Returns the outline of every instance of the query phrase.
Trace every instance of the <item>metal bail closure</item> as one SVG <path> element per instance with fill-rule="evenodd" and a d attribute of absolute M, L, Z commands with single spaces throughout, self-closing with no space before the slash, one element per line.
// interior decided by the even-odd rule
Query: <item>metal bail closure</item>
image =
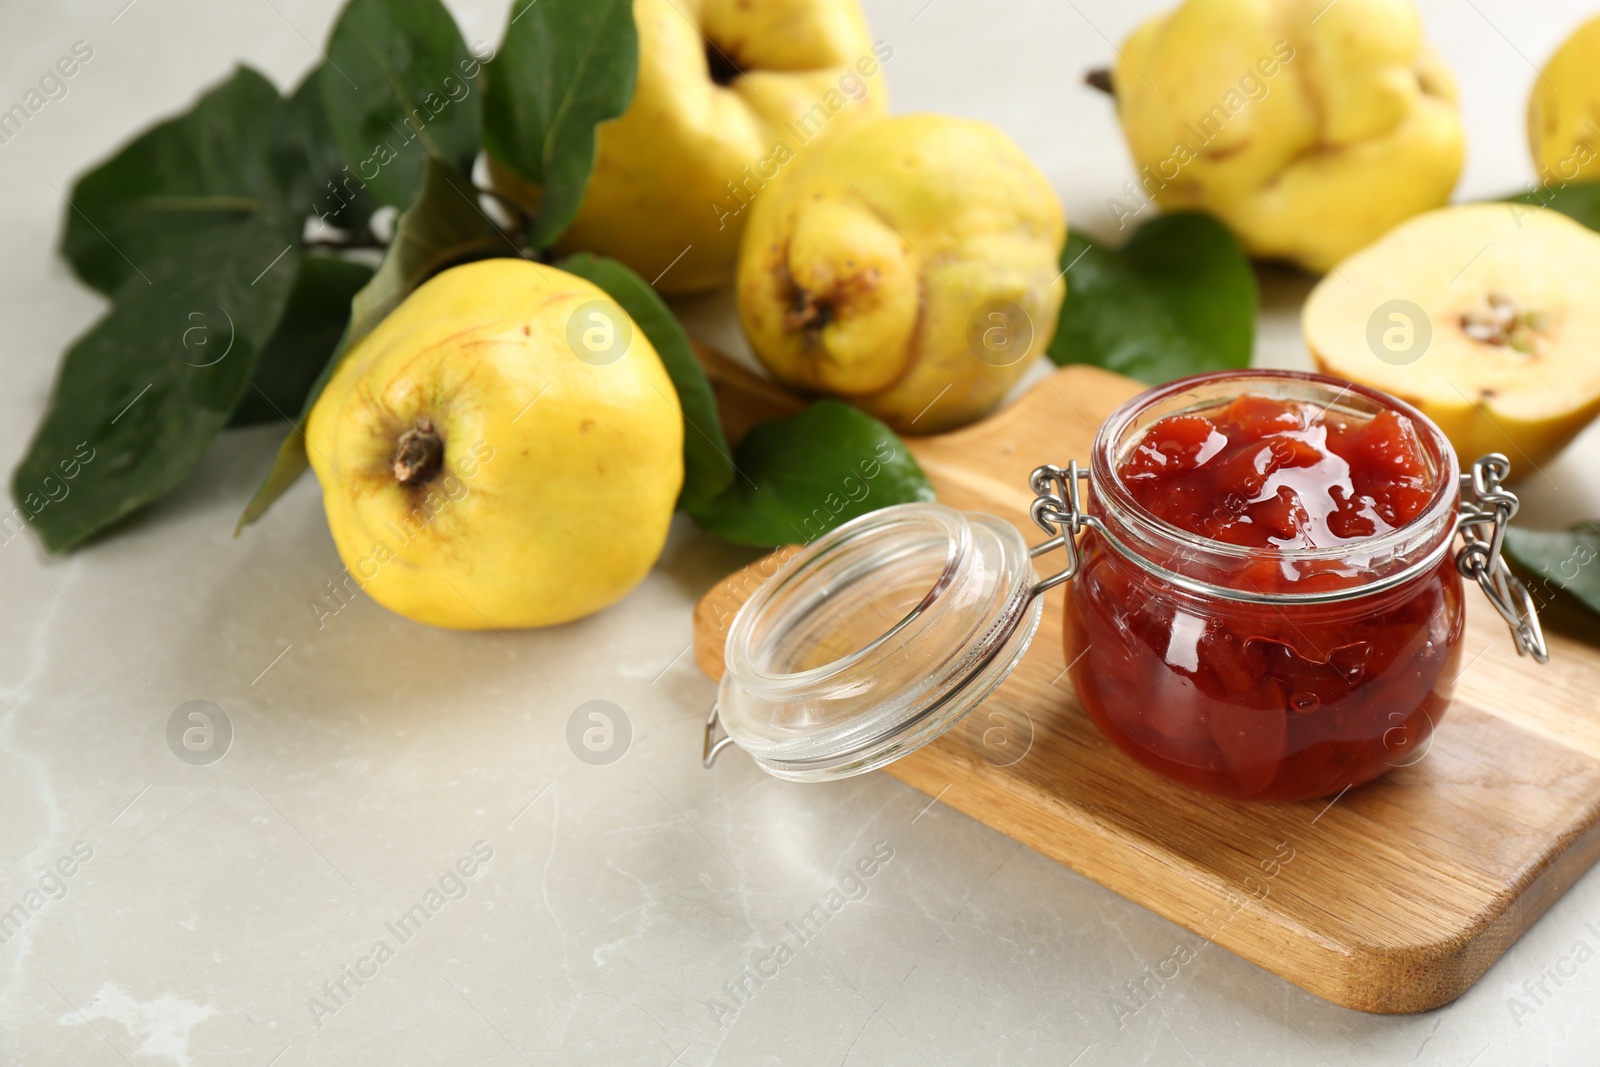
<path fill-rule="evenodd" d="M 998 518 L 932 503 L 912 503 L 883 508 L 843 524 L 799 551 L 751 594 L 729 628 L 724 648 L 725 672 L 705 726 L 702 761 L 707 768 L 729 744 L 743 748 L 764 771 L 792 781 L 822 781 L 863 773 L 900 757 L 950 729 L 1009 675 L 1030 643 L 1042 615 L 1041 586 L 1026 543 L 1014 525 Z"/>
<path fill-rule="evenodd" d="M 1067 564 L 1064 569 L 1038 582 L 1032 591 L 1036 596 L 1076 577 L 1081 563 L 1075 535 L 1088 526 L 1099 527 L 1099 522 L 1082 511 L 1078 482 L 1090 479 L 1090 471 L 1072 460 L 1066 469 L 1053 465 L 1041 465 L 1031 472 L 1029 484 L 1036 497 L 1030 509 L 1032 519 L 1051 539 L 1030 549 L 1030 557 L 1035 558 L 1059 547 L 1067 552 Z"/>
<path fill-rule="evenodd" d="M 1495 452 L 1477 459 L 1461 477 L 1461 498 L 1458 527 L 1464 542 L 1455 560 L 1462 576 L 1475 580 L 1510 629 L 1519 655 L 1531 655 L 1540 665 L 1548 662 L 1549 657 L 1534 599 L 1524 583 L 1512 575 L 1502 555 L 1505 533 L 1520 504 L 1515 494 L 1501 485 L 1511 469 L 1507 456 Z"/>
<path fill-rule="evenodd" d="M 734 743 L 732 738 L 721 728 L 718 703 L 714 700 L 705 727 L 702 757 L 702 766 L 708 769 L 713 765 L 720 752 L 726 747 Z"/>

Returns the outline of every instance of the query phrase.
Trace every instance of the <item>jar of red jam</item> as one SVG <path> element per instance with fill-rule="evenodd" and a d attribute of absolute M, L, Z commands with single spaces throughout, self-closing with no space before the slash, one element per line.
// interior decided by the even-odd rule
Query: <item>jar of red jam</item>
<path fill-rule="evenodd" d="M 1503 456 L 1484 458 L 1465 479 L 1473 494 L 1464 508 L 1456 455 L 1439 428 L 1414 408 L 1379 392 L 1317 375 L 1242 370 L 1185 379 L 1143 394 L 1119 409 L 1099 430 L 1088 472 L 1044 468 L 1036 473 L 1045 528 L 1082 529 L 1066 601 L 1065 651 L 1075 692 L 1097 725 L 1122 751 L 1154 771 L 1198 789 L 1244 799 L 1289 800 L 1334 794 L 1419 758 L 1448 706 L 1461 659 L 1464 573 L 1476 577 L 1507 614 L 1521 650 L 1545 658 L 1531 599 L 1498 561 L 1499 540 L 1516 500 L 1498 485 L 1509 469 Z M 1079 506 L 1076 482 L 1086 473 L 1087 502 Z M 1456 552 L 1457 530 L 1466 531 L 1465 549 Z"/>
<path fill-rule="evenodd" d="M 831 530 L 752 582 L 724 642 L 724 675 L 706 724 L 703 763 L 734 744 L 774 776 L 801 781 L 830 780 L 881 767 L 948 731 L 999 686 L 1024 655 L 1042 616 L 1042 593 L 1066 582 L 1065 650 L 1074 689 L 1099 728 L 1132 759 L 1187 786 L 1235 797 L 1283 801 L 1336 793 L 1418 759 L 1447 707 L 1461 658 L 1464 577 L 1473 578 L 1508 621 L 1520 652 L 1547 658 L 1532 599 L 1500 559 L 1501 539 L 1518 501 L 1501 483 L 1510 471 L 1505 456 L 1485 456 L 1464 476 L 1443 433 L 1412 407 L 1377 391 L 1310 374 L 1249 370 L 1191 377 L 1142 394 L 1115 412 L 1099 431 L 1089 467 L 1044 465 L 1032 471 L 1033 519 L 1050 537 L 1031 549 L 1012 523 L 922 502 L 879 509 Z M 1032 561 L 1064 557 L 1064 569 L 1041 579 Z"/>

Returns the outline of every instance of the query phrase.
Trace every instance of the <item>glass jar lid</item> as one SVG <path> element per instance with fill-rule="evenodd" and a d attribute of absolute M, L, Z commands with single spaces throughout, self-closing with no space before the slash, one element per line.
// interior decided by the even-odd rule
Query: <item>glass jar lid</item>
<path fill-rule="evenodd" d="M 1042 604 L 1028 546 L 1015 526 L 995 517 L 927 502 L 882 508 L 842 525 L 801 550 L 749 599 L 733 621 L 724 648 L 726 670 L 707 726 L 706 763 L 728 743 L 739 745 L 766 771 L 791 781 L 831 780 L 877 768 L 937 738 L 983 700 L 1018 664 L 1040 623 Z"/>

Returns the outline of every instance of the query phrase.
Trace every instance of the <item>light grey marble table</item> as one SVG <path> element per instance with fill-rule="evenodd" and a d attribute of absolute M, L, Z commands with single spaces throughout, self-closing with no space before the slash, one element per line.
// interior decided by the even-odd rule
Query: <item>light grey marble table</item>
<path fill-rule="evenodd" d="M 701 719 L 713 689 L 688 656 L 691 604 L 714 579 L 750 558 L 679 526 L 654 574 L 624 604 L 568 627 L 502 636 L 430 631 L 360 599 L 320 622 L 311 605 L 340 570 L 311 479 L 237 541 L 231 524 L 274 449 L 276 430 L 229 433 L 182 490 L 105 542 L 67 558 L 46 558 L 30 534 L 0 546 L 0 910 L 44 883 L 51 897 L 0 948 L 0 1065 L 637 1064 L 1311 1064 L 1600 1064 L 1600 875 L 1586 877 L 1460 1001 L 1430 1015 L 1382 1019 L 1330 1006 L 881 774 L 812 787 L 771 780 L 734 752 L 709 773 L 698 766 Z M 0 461 L 13 467 L 42 409 L 59 353 L 101 308 L 53 256 L 66 187 L 86 165 L 245 60 L 287 86 L 315 60 L 335 5 L 307 0 L 67 0 L 0 6 L 0 104 L 9 104 L 76 41 L 90 42 L 94 58 L 0 155 Z M 873 31 L 895 48 L 886 69 L 897 111 L 934 110 L 987 119 L 1011 133 L 1051 176 L 1075 225 L 1106 232 L 1106 199 L 1132 172 L 1106 101 L 1078 83 L 1154 5 L 1147 0 L 872 0 Z M 1428 30 L 1462 80 L 1472 150 L 1460 196 L 1500 194 L 1530 178 L 1521 117 L 1535 68 L 1585 13 L 1580 3 L 1428 0 Z M 1552 525 L 1600 513 L 1599 438 L 1592 432 L 1528 488 L 1530 520 Z M 189 700 L 214 701 L 233 723 L 231 751 L 211 767 L 180 763 L 165 741 L 170 713 Z M 568 717 L 587 700 L 613 701 L 632 727 L 625 755 L 607 766 L 581 762 L 566 743 Z M 1305 280 L 1269 275 L 1259 344 L 1262 363 L 1304 365 L 1295 314 Z M 1181 945 L 1196 955 L 1136 1016 L 1118 1022 L 1112 1000 Z M 725 296 L 682 309 L 696 334 L 741 350 Z M 453 5 L 469 38 L 499 39 L 504 1 Z M 844 900 L 824 923 L 792 927 L 833 891 Z M 845 878 L 864 859 L 871 877 Z"/>

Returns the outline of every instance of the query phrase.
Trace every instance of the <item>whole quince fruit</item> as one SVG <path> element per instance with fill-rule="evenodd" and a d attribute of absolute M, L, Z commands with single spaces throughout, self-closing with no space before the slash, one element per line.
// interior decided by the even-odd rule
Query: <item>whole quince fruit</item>
<path fill-rule="evenodd" d="M 325 510 L 337 549 L 353 581 L 387 607 L 413 620 L 456 629 L 539 627 L 578 618 L 617 601 L 643 578 L 660 554 L 683 479 L 681 409 L 664 365 L 646 337 L 598 287 L 557 269 L 517 259 L 493 259 L 449 269 L 425 283 L 348 352 L 311 411 L 306 428 L 307 455 L 323 489 Z"/>
<path fill-rule="evenodd" d="M 1557 51 L 1536 80 L 1528 102 L 1528 132 L 1530 147 L 1541 183 L 1558 186 L 1571 182 L 1600 179 L 1600 18 L 1595 18 L 1578 29 Z"/>
<path fill-rule="evenodd" d="M 845 398 L 904 433 L 934 433 L 965 424 L 990 411 L 1050 343 L 1066 286 L 1058 261 L 1067 236 L 1064 213 L 1048 181 L 1007 136 L 983 122 L 932 115 L 912 115 L 857 122 L 812 147 L 753 206 L 738 265 L 737 292 L 741 319 L 756 355 L 777 378 L 795 388 Z"/>
<path fill-rule="evenodd" d="M 1594 298 L 1594 279 L 1600 278 L 1600 235 L 1559 213 L 1503 204 L 1473 204 L 1439 209 L 1414 218 L 1345 261 L 1315 287 L 1303 310 L 1304 340 L 1322 370 L 1405 398 L 1433 419 L 1453 442 L 1463 467 L 1490 451 L 1505 453 L 1519 476 L 1527 477 L 1557 453 L 1600 412 L 1600 306 Z"/>
<path fill-rule="evenodd" d="M 881 65 L 893 55 L 892 46 L 872 41 L 857 0 L 633 0 L 640 50 L 636 93 L 627 111 L 598 128 L 596 162 L 580 211 L 558 244 L 560 251 L 588 250 L 623 261 L 665 294 L 682 295 L 714 289 L 730 280 L 751 201 L 816 138 L 863 115 L 883 114 L 888 106 Z M 492 180 L 497 191 L 530 210 L 536 210 L 538 190 L 490 159 Z"/>
<path fill-rule="evenodd" d="M 1250 255 L 1285 259 L 1319 274 L 1405 219 L 1446 202 L 1461 171 L 1464 148 L 1454 80 L 1423 40 L 1419 14 L 1407 0 L 1189 0 L 1173 11 L 1144 22 L 1125 43 L 1113 79 L 1119 119 L 1140 174 L 1127 199 L 1109 205 L 1121 224 L 1151 199 L 1165 208 L 1207 210 L 1230 227 Z"/>

